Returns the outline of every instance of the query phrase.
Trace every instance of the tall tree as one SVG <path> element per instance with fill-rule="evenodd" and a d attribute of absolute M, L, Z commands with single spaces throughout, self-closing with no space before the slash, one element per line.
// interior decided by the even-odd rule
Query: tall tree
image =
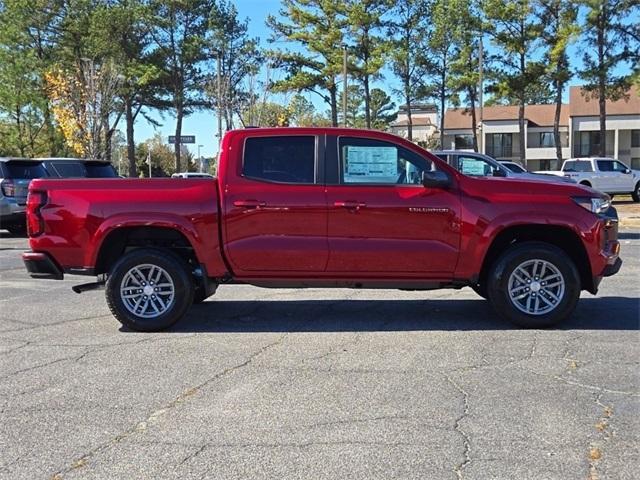
<path fill-rule="evenodd" d="M 389 124 L 395 116 L 394 111 L 396 106 L 387 93 L 381 89 L 377 88 L 373 88 L 370 93 L 371 124 L 372 128 L 380 130 L 386 130 Z"/>
<path fill-rule="evenodd" d="M 498 51 L 495 57 L 495 82 L 489 89 L 498 97 L 506 98 L 518 104 L 519 142 L 519 159 L 524 162 L 526 158 L 525 111 L 525 105 L 530 102 L 534 92 L 539 93 L 540 83 L 545 81 L 545 68 L 542 62 L 532 60 L 533 54 L 537 49 L 542 27 L 532 16 L 532 2 L 528 0 L 517 0 L 510 2 L 504 2 L 500 0 L 487 0 L 484 5 L 487 23 L 494 26 L 489 32 Z"/>
<path fill-rule="evenodd" d="M 540 23 L 544 25 L 541 37 L 544 43 L 545 53 L 545 63 L 547 67 L 547 73 L 552 83 L 555 96 L 554 130 L 553 130 L 556 155 L 559 165 L 563 159 L 560 132 L 560 118 L 562 106 L 562 98 L 566 84 L 571 78 L 572 74 L 569 63 L 567 48 L 577 37 L 580 27 L 576 24 L 577 10 L 573 4 L 564 0 L 538 0 L 537 13 Z"/>
<path fill-rule="evenodd" d="M 176 117 L 176 125 L 175 130 L 176 142 L 174 147 L 176 171 L 181 171 L 181 145 L 182 125 L 184 117 L 190 115 L 194 109 L 202 108 L 206 105 L 203 86 L 205 81 L 204 64 L 210 57 L 208 52 L 206 36 L 209 24 L 209 15 L 213 7 L 212 0 L 151 0 L 153 16 L 151 33 L 154 43 L 164 60 L 164 77 Z"/>
<path fill-rule="evenodd" d="M 317 93 L 331 109 L 331 119 L 333 126 L 338 126 L 338 105 L 337 101 L 339 76 L 342 70 L 342 53 L 344 33 L 346 22 L 343 13 L 343 0 L 283 0 L 279 19 L 271 14 L 267 19 L 267 24 L 273 32 L 271 41 L 285 41 L 297 44 L 302 50 L 290 51 L 276 50 L 269 53 L 275 67 L 284 69 L 287 77 L 273 83 L 273 91 L 307 91 Z"/>
<path fill-rule="evenodd" d="M 484 27 L 481 20 L 481 14 L 477 0 L 461 0 L 458 5 L 456 26 L 454 30 L 455 38 L 455 49 L 450 71 L 449 84 L 453 93 L 455 105 L 459 103 L 462 96 L 465 100 L 471 115 L 473 138 L 473 151 L 478 151 L 479 146 L 476 110 L 479 94 L 479 60 L 480 43 L 484 33 Z"/>
<path fill-rule="evenodd" d="M 444 129 L 446 105 L 452 94 L 450 75 L 456 49 L 456 25 L 460 0 L 435 0 L 431 7 L 430 19 L 432 24 L 432 29 L 429 36 L 428 45 L 431 54 L 426 66 L 432 71 L 432 87 L 439 104 L 440 122 L 440 147 L 444 146 Z"/>
<path fill-rule="evenodd" d="M 113 0 L 107 4 L 99 6 L 96 10 L 92 27 L 92 35 L 95 40 L 97 55 L 113 59 L 119 66 L 121 79 L 118 94 L 120 103 L 109 131 L 109 137 L 114 134 L 120 115 L 124 114 L 127 148 L 128 172 L 131 177 L 137 177 L 134 131 L 136 119 L 140 113 L 153 125 L 156 120 L 145 114 L 144 107 L 163 110 L 170 107 L 171 103 L 161 98 L 162 86 L 160 82 L 164 58 L 153 48 L 151 36 L 151 15 L 147 4 L 141 0 Z"/>
<path fill-rule="evenodd" d="M 256 75 L 260 68 L 261 56 L 258 46 L 258 39 L 249 37 L 248 32 L 248 19 L 240 20 L 236 6 L 229 0 L 216 0 L 210 14 L 211 42 L 211 48 L 214 55 L 219 58 L 220 72 L 223 86 L 222 93 L 218 99 L 217 88 L 213 87 L 214 94 L 213 96 L 215 109 L 221 109 L 227 130 L 234 128 L 234 116 L 238 115 L 246 108 L 251 96 L 255 94 L 250 88 L 246 88 L 246 81 L 248 77 Z M 209 83 L 213 86 L 216 79 L 212 78 Z"/>
<path fill-rule="evenodd" d="M 346 9 L 345 11 L 350 29 L 350 38 L 354 45 L 352 50 L 356 63 L 353 69 L 356 76 L 363 85 L 364 101 L 365 124 L 366 128 L 371 128 L 371 81 L 381 77 L 380 73 L 384 64 L 388 44 L 382 35 L 382 30 L 385 24 L 382 17 L 391 9 L 392 0 L 345 0 Z"/>
<path fill-rule="evenodd" d="M 583 38 L 584 52 L 583 61 L 584 67 L 578 74 L 586 83 L 582 88 L 598 100 L 600 129 L 599 156 L 606 156 L 606 100 L 616 100 L 624 96 L 632 79 L 631 75 L 620 74 L 622 64 L 638 61 L 637 43 L 640 39 L 638 31 L 638 2 L 626 0 L 581 0 L 587 10 L 583 27 Z M 637 63 L 631 67 L 638 69 Z M 630 17 L 632 24 L 628 24 Z"/>
<path fill-rule="evenodd" d="M 365 122 L 363 112 L 363 99 L 364 95 L 363 86 L 356 84 L 350 84 L 347 89 L 346 116 L 346 120 L 344 117 L 345 115 L 341 108 L 339 116 L 340 124 L 353 128 L 361 128 L 365 126 Z M 344 106 L 344 91 L 341 90 L 339 94 L 339 104 Z"/>
<path fill-rule="evenodd" d="M 400 81 L 401 87 L 394 91 L 402 97 L 407 110 L 407 131 L 409 140 L 413 141 L 412 105 L 426 96 L 425 82 L 429 72 L 425 56 L 427 49 L 425 42 L 427 38 L 430 24 L 428 3 L 423 0 L 397 0 L 389 24 L 389 34 L 391 38 L 391 49 L 390 53 L 393 71 Z"/>

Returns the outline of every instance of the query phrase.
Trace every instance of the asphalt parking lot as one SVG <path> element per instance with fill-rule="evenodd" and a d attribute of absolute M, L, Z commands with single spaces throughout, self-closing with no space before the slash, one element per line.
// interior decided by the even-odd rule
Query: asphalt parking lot
<path fill-rule="evenodd" d="M 585 293 L 572 319 L 553 330 L 519 330 L 497 319 L 485 301 L 469 290 L 424 292 L 329 290 L 268 290 L 245 286 L 226 286 L 204 304 L 192 308 L 188 318 L 166 333 L 144 334 L 123 330 L 108 312 L 102 292 L 73 293 L 70 287 L 87 279 L 69 277 L 63 282 L 30 280 L 19 257 L 27 242 L 0 231 L 0 479 L 247 479 L 254 478 L 373 479 L 637 479 L 640 468 L 640 228 L 621 230 L 623 268 L 617 276 L 605 280 L 597 297 Z"/>

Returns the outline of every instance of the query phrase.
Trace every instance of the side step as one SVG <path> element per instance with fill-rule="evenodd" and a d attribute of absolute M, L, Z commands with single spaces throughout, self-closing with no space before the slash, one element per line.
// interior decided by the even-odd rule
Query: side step
<path fill-rule="evenodd" d="M 87 291 L 101 289 L 105 287 L 106 281 L 101 279 L 100 281 L 82 284 L 73 286 L 72 289 L 75 293 L 79 294 Z"/>

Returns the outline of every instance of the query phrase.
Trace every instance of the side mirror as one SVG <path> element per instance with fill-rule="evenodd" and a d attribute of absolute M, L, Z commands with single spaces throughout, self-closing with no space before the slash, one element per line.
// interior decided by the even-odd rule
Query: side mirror
<path fill-rule="evenodd" d="M 629 174 L 632 173 L 630 169 L 626 168 L 624 172 L 625 174 Z"/>
<path fill-rule="evenodd" d="M 495 177 L 507 177 L 507 173 L 500 169 L 496 169 L 494 170 L 492 175 Z"/>
<path fill-rule="evenodd" d="M 451 180 L 445 172 L 441 171 L 422 171 L 422 183 L 425 188 L 440 188 L 445 189 L 451 186 Z"/>

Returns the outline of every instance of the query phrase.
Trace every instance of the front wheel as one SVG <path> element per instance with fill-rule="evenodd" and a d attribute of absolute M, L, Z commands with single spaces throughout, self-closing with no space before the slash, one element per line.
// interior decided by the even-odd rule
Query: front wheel
<path fill-rule="evenodd" d="M 632 193 L 632 198 L 635 203 L 640 202 L 640 182 L 638 182 L 635 187 L 634 191 Z"/>
<path fill-rule="evenodd" d="M 122 257 L 111 269 L 106 285 L 106 299 L 112 314 L 124 325 L 136 331 L 158 331 L 169 327 L 182 318 L 192 304 L 194 288 L 187 264 L 179 257 L 167 251 L 146 248 L 134 250 Z"/>
<path fill-rule="evenodd" d="M 575 309 L 580 293 L 580 276 L 572 260 L 560 248 L 541 242 L 525 242 L 509 248 L 494 264 L 488 278 L 487 289 L 490 302 L 499 315 L 515 324 L 527 328 L 539 328 L 551 326 L 565 320 Z"/>

